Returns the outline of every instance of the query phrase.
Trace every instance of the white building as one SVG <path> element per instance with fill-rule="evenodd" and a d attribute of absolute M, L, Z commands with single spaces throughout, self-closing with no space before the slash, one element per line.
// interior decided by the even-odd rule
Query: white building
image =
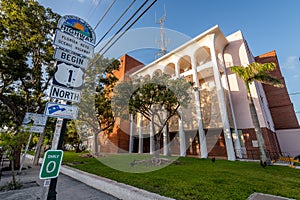
<path fill-rule="evenodd" d="M 264 62 L 265 57 L 270 54 L 271 61 L 278 63 L 275 51 L 268 54 L 256 57 L 253 56 L 241 32 L 238 31 L 228 36 L 224 35 L 218 26 L 214 26 L 176 49 L 170 52 L 162 57 L 130 74 L 131 79 L 143 77 L 150 78 L 156 73 L 160 74 L 164 73 L 169 75 L 173 78 L 185 76 L 186 80 L 194 82 L 195 88 L 191 105 L 188 109 L 182 109 L 182 119 L 172 118 L 169 129 L 169 137 L 163 137 L 161 153 L 168 154 L 165 147 L 167 143 L 172 154 L 180 154 L 181 156 L 192 155 L 204 158 L 209 156 L 220 157 L 227 157 L 228 160 L 234 160 L 238 157 L 258 159 L 259 155 L 258 145 L 250 113 L 249 105 L 247 99 L 247 94 L 246 87 L 243 81 L 230 71 L 229 67 L 237 65 L 246 65 L 255 61 L 260 62 Z M 267 93 L 270 93 L 270 88 L 266 90 L 265 86 L 259 83 L 251 84 L 251 92 L 255 105 L 266 146 L 268 152 L 272 158 L 277 156 L 281 151 L 276 134 L 276 125 L 273 120 L 277 111 L 270 106 Z M 129 129 L 128 144 L 124 149 L 130 152 L 143 153 L 153 153 L 154 149 L 153 144 L 153 133 L 148 127 L 140 115 L 131 121 L 131 127 L 127 124 L 125 129 Z M 293 116 L 288 120 L 292 121 L 292 125 L 285 127 L 281 127 L 281 129 L 300 128 L 293 110 L 289 110 L 286 115 Z M 292 105 L 285 89 L 278 89 L 272 87 L 272 91 L 279 91 L 287 100 L 288 106 Z M 284 81 L 278 68 L 280 77 L 277 77 Z M 285 110 L 286 104 L 280 107 Z M 117 136 L 112 134 L 112 138 Z"/>

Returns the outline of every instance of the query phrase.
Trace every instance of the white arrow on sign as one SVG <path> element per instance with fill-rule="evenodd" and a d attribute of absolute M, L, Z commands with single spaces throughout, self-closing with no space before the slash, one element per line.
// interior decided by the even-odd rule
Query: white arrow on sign
<path fill-rule="evenodd" d="M 49 116 L 50 117 L 59 118 L 76 119 L 78 114 L 78 107 L 73 105 L 59 104 L 52 102 L 47 102 L 46 105 L 45 111 L 45 115 Z"/>
<path fill-rule="evenodd" d="M 81 89 L 84 79 L 84 71 L 80 68 L 74 67 L 73 65 L 69 65 L 65 63 L 58 61 L 56 67 L 56 71 L 54 75 L 53 82 L 54 85 L 63 86 L 68 88 L 72 88 Z"/>
<path fill-rule="evenodd" d="M 89 64 L 89 59 L 84 57 L 79 56 L 73 53 L 71 53 L 67 51 L 58 48 L 56 49 L 55 50 L 54 59 L 56 59 L 63 62 L 76 66 L 80 67 L 84 69 L 87 69 Z"/>

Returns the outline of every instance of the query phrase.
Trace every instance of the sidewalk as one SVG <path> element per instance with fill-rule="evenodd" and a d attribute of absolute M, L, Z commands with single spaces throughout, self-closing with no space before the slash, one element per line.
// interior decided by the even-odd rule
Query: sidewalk
<path fill-rule="evenodd" d="M 45 180 L 40 180 L 39 177 L 40 166 L 32 166 L 32 160 L 26 159 L 21 175 L 16 175 L 16 180 L 23 185 L 21 189 L 16 190 L 4 191 L 0 191 L 0 200 L 30 200 L 45 199 L 45 191 L 43 185 Z M 67 200 L 85 199 L 88 200 L 117 200 L 117 198 L 98 190 L 91 187 L 83 183 L 73 179 L 63 174 L 60 174 L 58 180 L 56 190 L 57 194 L 56 196 L 58 200 L 62 199 Z M 3 171 L 0 183 L 0 187 L 12 181 L 11 171 Z"/>

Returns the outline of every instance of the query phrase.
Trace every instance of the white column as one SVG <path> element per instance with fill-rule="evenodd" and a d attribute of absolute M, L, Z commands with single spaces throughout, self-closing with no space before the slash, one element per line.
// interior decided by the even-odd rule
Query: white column
<path fill-rule="evenodd" d="M 234 110 L 234 106 L 232 102 L 231 95 L 231 91 L 229 82 L 228 77 L 226 70 L 226 67 L 223 55 L 224 55 L 224 52 L 222 52 L 222 57 L 224 65 L 224 69 L 225 81 L 226 86 L 228 89 L 228 97 L 230 105 L 231 112 L 234 126 L 234 131 L 235 133 L 233 135 L 233 140 L 236 153 L 236 154 L 238 158 L 242 158 L 242 151 L 241 147 L 240 140 L 236 123 L 236 120 Z"/>
<path fill-rule="evenodd" d="M 229 121 L 227 113 L 226 104 L 223 88 L 223 87 L 221 83 L 220 74 L 218 67 L 215 46 L 215 39 L 216 35 L 214 33 L 211 38 L 211 40 L 210 51 L 213 64 L 213 68 L 214 76 L 216 87 L 218 100 L 221 117 L 222 121 L 223 129 L 227 152 L 228 160 L 234 161 L 236 159 L 232 140 L 231 134 Z"/>
<path fill-rule="evenodd" d="M 133 123 L 134 125 L 133 120 L 133 116 L 131 113 L 130 118 L 130 130 L 129 145 L 129 153 L 132 153 L 133 149 Z"/>
<path fill-rule="evenodd" d="M 182 157 L 186 157 L 186 146 L 185 135 L 183 127 L 182 116 L 183 118 L 182 112 L 181 110 L 177 111 L 179 112 L 180 118 L 178 119 L 179 127 L 179 132 L 180 148 L 180 156 Z"/>
<path fill-rule="evenodd" d="M 180 155 L 181 157 L 185 157 L 186 155 L 186 148 L 185 135 L 183 127 L 182 117 L 183 117 L 181 109 L 179 107 L 178 112 L 180 116 L 178 120 L 179 128 L 179 133 L 180 149 Z M 179 79 L 180 75 L 180 70 L 178 65 L 178 61 L 177 61 L 175 66 L 177 78 L 178 77 Z"/>
<path fill-rule="evenodd" d="M 201 109 L 200 93 L 199 88 L 199 82 L 197 73 L 196 62 L 194 56 L 194 54 L 191 58 L 193 70 L 193 80 L 195 84 L 195 91 L 194 89 L 195 99 L 196 109 L 198 125 L 199 140 L 200 148 L 200 157 L 203 158 L 207 158 L 208 156 L 206 140 L 206 137 L 203 125 Z"/>
<path fill-rule="evenodd" d="M 140 114 L 138 114 L 138 119 L 139 133 L 139 146 L 138 153 L 143 153 L 143 140 L 142 125 L 142 115 Z"/>

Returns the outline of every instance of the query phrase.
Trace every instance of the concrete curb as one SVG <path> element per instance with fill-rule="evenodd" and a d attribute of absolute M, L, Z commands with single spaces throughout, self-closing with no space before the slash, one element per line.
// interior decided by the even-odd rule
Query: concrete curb
<path fill-rule="evenodd" d="M 253 194 L 249 196 L 247 200 L 294 200 L 296 199 L 292 199 L 279 196 L 269 195 L 271 194 L 257 193 L 253 193 Z"/>
<path fill-rule="evenodd" d="M 62 165 L 59 172 L 81 182 L 94 188 L 123 200 L 174 200 L 174 199 L 167 197 L 162 196 L 151 192 L 128 185 L 102 177 L 82 171 L 68 166 Z M 34 156 L 30 155 L 27 154 L 26 157 L 31 160 L 33 160 Z M 40 163 L 44 162 L 42 158 L 40 158 L 39 163 Z"/>
<path fill-rule="evenodd" d="M 84 183 L 94 188 L 102 191 L 106 193 L 114 196 L 120 199 L 127 200 L 145 200 L 149 199 L 154 200 L 174 200 L 171 198 L 166 197 L 153 193 L 128 185 L 121 183 L 105 178 L 76 169 L 66 166 L 61 166 L 60 172 L 75 179 Z"/>

